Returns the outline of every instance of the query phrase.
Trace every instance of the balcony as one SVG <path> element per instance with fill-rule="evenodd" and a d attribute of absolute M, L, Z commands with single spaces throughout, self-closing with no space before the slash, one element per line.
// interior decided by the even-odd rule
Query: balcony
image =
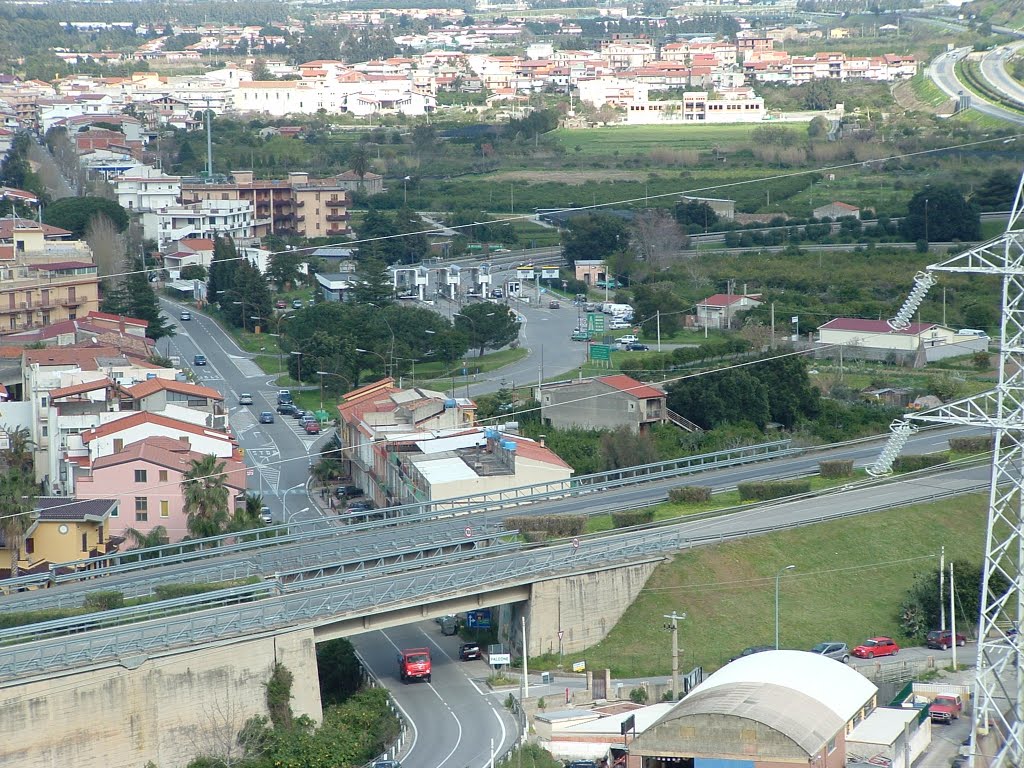
<path fill-rule="evenodd" d="M 84 297 L 66 297 L 68 298 L 59 299 L 58 302 L 61 306 L 68 307 L 78 307 L 85 301 Z"/>
<path fill-rule="evenodd" d="M 348 214 L 330 214 L 326 216 L 326 220 L 329 222 L 347 221 L 349 218 Z"/>
<path fill-rule="evenodd" d="M 348 228 L 342 229 L 335 228 L 331 229 L 328 229 L 325 233 L 326 236 L 339 236 L 348 234 Z"/>
<path fill-rule="evenodd" d="M 347 207 L 347 199 L 340 199 L 338 200 L 329 200 L 325 202 L 328 207 Z"/>
<path fill-rule="evenodd" d="M 305 200 L 300 200 L 294 205 L 298 208 L 303 208 L 305 205 Z"/>
<path fill-rule="evenodd" d="M 305 221 L 305 217 L 306 216 L 300 215 L 295 218 L 296 223 L 301 223 Z"/>

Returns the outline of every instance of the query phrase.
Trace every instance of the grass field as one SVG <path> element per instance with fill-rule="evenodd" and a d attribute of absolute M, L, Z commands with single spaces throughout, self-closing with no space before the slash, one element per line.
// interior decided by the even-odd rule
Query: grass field
<path fill-rule="evenodd" d="M 748 125 L 680 125 L 676 126 L 618 126 L 584 129 L 559 129 L 550 134 L 569 151 L 574 151 L 578 145 L 581 149 L 579 154 L 608 156 L 615 153 L 632 154 L 659 149 L 687 149 L 708 150 L 716 145 L 750 143 L 752 131 L 758 126 Z M 778 123 L 800 137 L 806 137 L 807 126 L 803 123 Z"/>
<path fill-rule="evenodd" d="M 722 665 L 744 647 L 774 643 L 774 578 L 779 568 L 792 563 L 798 568 L 782 577 L 780 597 L 781 647 L 808 648 L 819 641 L 835 639 L 853 645 L 876 633 L 900 637 L 897 609 L 916 575 L 937 567 L 940 547 L 945 546 L 947 559 L 982 560 L 987 498 L 977 494 L 948 502 L 914 506 L 688 551 L 658 567 L 639 596 L 604 641 L 586 651 L 564 658 L 565 663 L 584 659 L 589 669 L 611 668 L 615 676 L 628 677 L 669 674 L 671 638 L 662 628 L 662 616 L 674 610 L 687 612 L 687 619 L 679 624 L 682 670 L 702 664 L 706 673 Z M 532 669 L 551 669 L 559 662 L 556 654 L 530 661 Z"/>
<path fill-rule="evenodd" d="M 949 97 L 928 77 L 923 73 L 919 73 L 909 80 L 911 89 L 918 100 L 928 105 L 935 107 L 940 106 L 949 101 Z"/>

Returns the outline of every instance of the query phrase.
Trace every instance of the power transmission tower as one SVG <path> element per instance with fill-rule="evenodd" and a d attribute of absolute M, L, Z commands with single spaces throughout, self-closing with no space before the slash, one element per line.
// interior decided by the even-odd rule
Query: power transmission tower
<path fill-rule="evenodd" d="M 888 324 L 896 331 L 906 327 L 935 279 L 931 273 L 945 272 L 995 276 L 1002 280 L 1002 301 L 998 383 L 994 390 L 911 415 L 893 422 L 891 440 L 868 473 L 876 476 L 888 474 L 903 445 L 916 429 L 914 422 L 976 426 L 992 430 L 994 435 L 974 699 L 970 766 L 1024 766 L 1024 644 L 1018 630 L 1024 622 L 1024 176 L 1021 177 L 1005 233 L 947 260 L 932 265 L 915 277 L 916 285 L 900 311 Z"/>

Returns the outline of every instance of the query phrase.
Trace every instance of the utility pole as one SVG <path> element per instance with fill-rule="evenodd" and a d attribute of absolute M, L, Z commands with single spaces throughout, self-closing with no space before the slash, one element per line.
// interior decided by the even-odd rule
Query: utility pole
<path fill-rule="evenodd" d="M 949 575 L 950 587 L 949 591 L 950 605 L 950 625 L 951 637 L 952 663 L 954 671 L 957 669 L 957 646 L 956 633 L 954 576 L 954 564 L 950 561 L 949 568 Z"/>
<path fill-rule="evenodd" d="M 665 624 L 664 628 L 672 633 L 672 701 L 678 700 L 679 696 L 680 683 L 679 676 L 679 654 L 678 631 L 678 621 L 686 618 L 686 612 L 679 614 L 674 610 L 670 615 L 663 615 L 663 618 L 670 620 L 671 624 Z"/>
<path fill-rule="evenodd" d="M 945 631 L 946 627 L 945 603 L 944 594 L 945 569 L 944 550 L 944 544 L 940 550 L 939 590 L 940 616 L 940 629 Z"/>
<path fill-rule="evenodd" d="M 661 341 L 660 318 L 660 309 L 656 311 L 657 338 L 657 348 L 660 353 L 661 351 Z"/>
<path fill-rule="evenodd" d="M 528 647 L 526 623 L 526 619 L 524 615 L 521 617 L 522 639 L 523 673 L 523 698 L 528 697 L 529 690 L 528 675 Z"/>
<path fill-rule="evenodd" d="M 773 351 L 775 348 L 775 304 L 773 301 L 770 306 L 770 322 L 771 330 L 770 347 Z"/>

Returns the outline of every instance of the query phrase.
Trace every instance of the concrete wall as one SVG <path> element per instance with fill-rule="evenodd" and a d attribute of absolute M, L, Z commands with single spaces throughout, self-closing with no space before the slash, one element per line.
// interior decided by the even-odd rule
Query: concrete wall
<path fill-rule="evenodd" d="M 642 402 L 632 395 L 615 390 L 594 380 L 590 380 L 568 385 L 542 387 L 542 419 L 550 421 L 551 426 L 558 428 L 613 429 L 624 426 L 636 432 L 639 428 L 639 420 L 644 415 Z M 632 402 L 634 410 L 628 410 Z"/>
<path fill-rule="evenodd" d="M 235 737 L 248 717 L 267 714 L 264 685 L 276 660 L 294 673 L 292 710 L 318 720 L 322 718 L 313 635 L 309 629 L 273 636 L 266 636 L 150 658 L 134 668 L 110 665 L 0 689 L 0 765 L 22 768 L 139 768 L 150 761 L 161 768 L 181 768 L 201 753 L 225 754 L 229 748 L 238 753 Z"/>
<path fill-rule="evenodd" d="M 563 654 L 576 653 L 595 644 L 605 638 L 637 596 L 656 567 L 664 558 L 655 558 L 650 560 L 608 570 L 597 570 L 600 566 L 595 563 L 591 570 L 571 576 L 533 584 L 527 611 L 529 654 L 533 656 L 560 652 L 558 630 L 562 629 L 561 650 Z"/>

